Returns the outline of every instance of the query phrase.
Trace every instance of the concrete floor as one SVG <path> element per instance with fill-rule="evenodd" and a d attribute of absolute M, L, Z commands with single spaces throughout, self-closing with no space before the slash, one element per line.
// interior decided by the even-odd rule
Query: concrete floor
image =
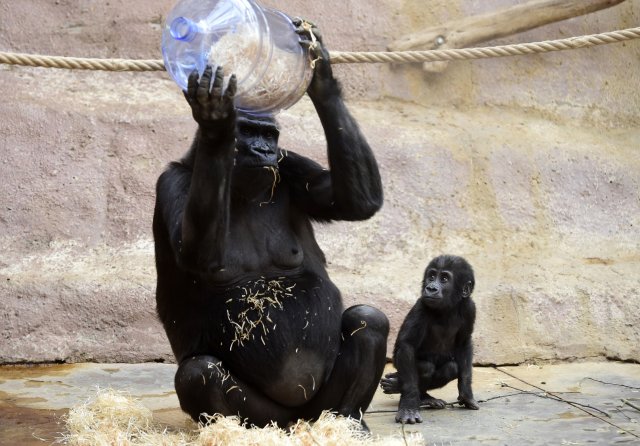
<path fill-rule="evenodd" d="M 481 406 L 479 411 L 465 410 L 457 407 L 423 412 L 424 423 L 405 426 L 405 432 L 421 431 L 428 445 L 524 445 L 640 444 L 640 410 L 624 402 L 640 407 L 640 365 L 608 362 L 534 366 L 479 368 L 474 369 L 474 393 Z M 65 429 L 60 417 L 71 407 L 95 395 L 96 387 L 125 390 L 153 410 L 155 419 L 170 426 L 185 427 L 186 418 L 179 409 L 173 386 L 174 364 L 79 364 L 48 366 L 0 366 L 0 445 L 40 445 L 53 443 Z M 402 435 L 402 427 L 393 421 L 399 396 L 378 392 L 365 418 L 374 434 L 382 436 Z M 603 412 L 587 408 L 582 410 L 566 402 L 543 398 L 540 390 L 532 386 L 537 386 L 566 400 L 591 406 Z M 454 383 L 432 394 L 448 401 L 454 401 L 457 393 Z M 536 393 L 520 393 L 518 389 Z"/>

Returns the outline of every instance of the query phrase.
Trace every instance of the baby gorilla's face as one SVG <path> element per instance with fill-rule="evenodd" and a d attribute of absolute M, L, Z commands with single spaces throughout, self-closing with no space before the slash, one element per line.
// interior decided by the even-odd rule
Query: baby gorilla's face
<path fill-rule="evenodd" d="M 463 298 L 469 298 L 473 290 L 475 281 L 472 268 L 465 260 L 459 257 L 446 255 L 437 257 L 431 261 L 425 271 L 421 295 L 421 299 L 424 305 L 430 308 L 434 308 L 442 309 L 451 308 L 458 304 Z"/>

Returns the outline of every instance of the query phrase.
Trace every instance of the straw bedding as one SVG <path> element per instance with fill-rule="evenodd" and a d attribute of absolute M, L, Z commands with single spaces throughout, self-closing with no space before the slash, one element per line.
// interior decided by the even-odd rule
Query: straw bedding
<path fill-rule="evenodd" d="M 85 403 L 72 408 L 65 420 L 67 432 L 60 440 L 61 443 L 76 446 L 129 446 L 138 445 L 161 446 L 221 446 L 225 445 L 250 446 L 306 446 L 413 445 L 424 444 L 422 437 L 414 434 L 404 437 L 376 437 L 366 434 L 359 430 L 357 421 L 326 412 L 314 423 L 300 421 L 285 431 L 275 426 L 268 426 L 264 428 L 248 427 L 242 424 L 238 417 L 225 417 L 218 415 L 210 417 L 207 424 L 194 424 L 191 430 L 169 430 L 166 426 L 154 420 L 151 411 L 140 402 L 122 392 L 111 390 L 98 390 L 97 394 Z"/>

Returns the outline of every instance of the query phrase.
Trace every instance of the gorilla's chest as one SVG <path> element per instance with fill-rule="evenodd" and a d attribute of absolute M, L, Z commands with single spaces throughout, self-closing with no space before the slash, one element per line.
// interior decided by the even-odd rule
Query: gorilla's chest
<path fill-rule="evenodd" d="M 449 323 L 430 324 L 427 331 L 423 344 L 423 351 L 436 354 L 448 354 L 453 350 L 457 334 L 459 330 L 459 324 L 455 321 L 449 321 Z"/>
<path fill-rule="evenodd" d="M 280 212 L 273 204 L 255 205 L 240 212 L 232 213 L 226 238 L 223 262 L 224 268 L 214 272 L 210 279 L 218 283 L 223 283 L 248 274 L 255 273 L 261 275 L 273 275 L 280 271 L 290 271 L 301 266 L 305 256 L 305 250 L 286 213 Z"/>

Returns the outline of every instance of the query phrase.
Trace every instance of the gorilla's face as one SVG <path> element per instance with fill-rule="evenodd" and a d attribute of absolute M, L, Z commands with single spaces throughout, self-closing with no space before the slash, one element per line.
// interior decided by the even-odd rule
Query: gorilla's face
<path fill-rule="evenodd" d="M 247 116 L 240 115 L 236 121 L 236 145 L 235 166 L 239 168 L 278 168 L 278 160 L 280 156 L 278 146 L 279 130 L 272 116 L 267 116 L 263 117 Z"/>

